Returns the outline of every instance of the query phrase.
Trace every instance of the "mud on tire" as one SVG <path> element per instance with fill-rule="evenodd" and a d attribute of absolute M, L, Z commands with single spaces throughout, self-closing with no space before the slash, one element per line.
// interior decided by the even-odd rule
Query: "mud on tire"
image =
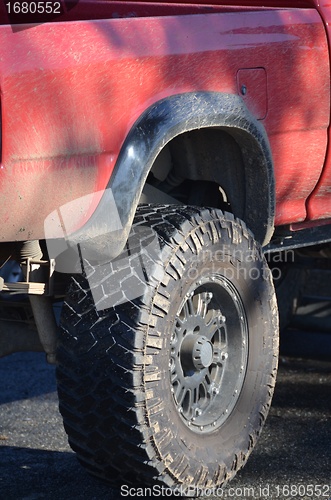
<path fill-rule="evenodd" d="M 223 485 L 243 466 L 254 446 L 268 413 L 276 378 L 278 348 L 278 321 L 277 308 L 271 276 L 258 244 L 242 222 L 221 211 L 188 207 L 144 205 L 138 208 L 131 236 L 124 254 L 110 264 L 94 266 L 84 261 L 85 276 L 73 276 L 62 314 L 57 374 L 60 409 L 70 444 L 82 464 L 92 473 L 115 484 L 150 485 L 158 483 L 173 488 L 179 487 L 204 488 Z"/>

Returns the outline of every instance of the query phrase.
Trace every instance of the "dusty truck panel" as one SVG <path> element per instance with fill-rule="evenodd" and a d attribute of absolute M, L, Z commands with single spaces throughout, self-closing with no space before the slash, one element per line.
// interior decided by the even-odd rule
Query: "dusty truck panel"
<path fill-rule="evenodd" d="M 325 32 L 319 15 L 310 9 L 299 11 L 265 10 L 260 11 L 157 18 L 116 19 L 99 21 L 46 24 L 15 33 L 7 26 L 0 27 L 1 44 L 4 48 L 0 70 L 1 74 L 3 134 L 1 183 L 3 195 L 8 203 L 1 208 L 1 218 L 7 222 L 2 235 L 3 240 L 43 239 L 43 223 L 48 214 L 65 203 L 84 195 L 104 189 L 109 180 L 122 144 L 130 129 L 145 109 L 153 103 L 171 95 L 200 90 L 234 94 L 241 93 L 237 79 L 238 71 L 263 67 L 268 85 L 262 90 L 261 101 L 267 101 L 268 111 L 263 121 L 271 143 L 276 179 L 276 224 L 301 221 L 306 217 L 305 200 L 313 189 L 320 175 L 327 144 L 327 128 L 329 121 L 329 64 Z M 93 211 L 92 205 L 88 213 L 73 215 L 72 226 L 66 228 L 68 233 L 81 226 Z M 23 215 L 32 213 L 34 207 L 38 207 L 37 216 L 30 218 Z M 57 197 L 50 196 L 56 190 Z"/>
<path fill-rule="evenodd" d="M 271 402 L 277 374 L 279 324 L 283 329 L 298 302 L 306 261 L 331 257 L 330 94 L 330 6 L 325 0 L 220 1 L 196 0 L 159 2 L 85 0 L 59 3 L 60 14 L 43 14 L 43 2 L 0 4 L 0 90 L 1 117 L 0 220 L 0 357 L 20 350 L 44 350 L 48 361 L 56 364 L 60 410 L 71 447 L 89 472 L 119 487 L 124 484 L 168 487 L 175 496 L 200 496 L 205 489 L 224 486 L 246 462 L 262 430 Z M 57 325 L 53 307 L 61 305 L 61 317 Z"/>
<path fill-rule="evenodd" d="M 331 187 L 331 167 L 330 148 L 328 148 L 323 170 L 317 186 L 307 201 L 307 218 L 309 221 L 323 218 L 331 218 L 331 203 L 330 199 Z M 316 5 L 319 10 L 324 21 L 330 50 L 331 42 L 331 34 L 330 27 L 331 15 L 329 2 L 324 1 L 316 2 Z M 329 128 L 328 138 L 330 142 L 330 130 Z"/>

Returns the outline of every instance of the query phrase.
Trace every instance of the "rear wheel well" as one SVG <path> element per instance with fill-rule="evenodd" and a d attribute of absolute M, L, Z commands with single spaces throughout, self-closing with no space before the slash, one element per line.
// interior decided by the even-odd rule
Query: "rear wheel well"
<path fill-rule="evenodd" d="M 200 206 L 209 206 L 226 210 L 232 212 L 235 216 L 245 220 L 247 209 L 246 195 L 247 189 L 247 184 L 245 164 L 241 148 L 237 140 L 231 133 L 231 129 L 214 127 L 190 131 L 177 136 L 168 143 L 157 157 L 148 176 L 147 183 L 153 186 L 173 199 L 181 203 Z M 155 198 L 151 201 L 155 202 Z"/>

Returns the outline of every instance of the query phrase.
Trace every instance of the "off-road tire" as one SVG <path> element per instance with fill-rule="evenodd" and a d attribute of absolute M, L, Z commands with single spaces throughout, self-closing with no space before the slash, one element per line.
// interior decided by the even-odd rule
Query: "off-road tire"
<path fill-rule="evenodd" d="M 81 462 L 91 473 L 118 485 L 161 485 L 172 488 L 184 487 L 201 488 L 224 485 L 245 463 L 256 442 L 269 410 L 276 378 L 278 351 L 278 314 L 271 274 L 259 246 L 243 222 L 218 210 L 189 207 L 144 205 L 139 207 L 135 219 L 128 251 L 114 262 L 100 267 L 84 262 L 85 275 L 73 276 L 63 309 L 59 342 L 57 376 L 60 407 L 70 444 Z M 141 270 L 146 282 L 141 282 Z"/>

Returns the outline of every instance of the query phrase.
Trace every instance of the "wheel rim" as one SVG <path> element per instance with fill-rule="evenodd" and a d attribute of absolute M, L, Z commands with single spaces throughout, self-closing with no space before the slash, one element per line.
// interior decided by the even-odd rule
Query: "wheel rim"
<path fill-rule="evenodd" d="M 177 410 L 186 426 L 198 433 L 210 432 L 221 426 L 231 413 L 239 398 L 246 372 L 248 353 L 248 331 L 245 310 L 240 296 L 237 290 L 229 280 L 219 275 L 215 275 L 205 280 L 201 280 L 190 289 L 178 310 L 171 340 L 169 369 L 172 395 Z"/>

